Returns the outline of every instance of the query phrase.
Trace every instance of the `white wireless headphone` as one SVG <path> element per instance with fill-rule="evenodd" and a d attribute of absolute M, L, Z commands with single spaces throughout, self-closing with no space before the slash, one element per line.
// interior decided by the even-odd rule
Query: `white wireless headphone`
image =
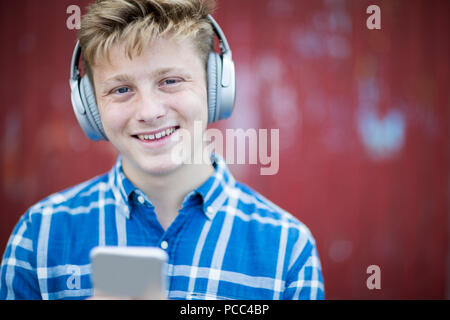
<path fill-rule="evenodd" d="M 208 16 L 215 33 L 219 39 L 220 43 L 220 54 L 214 51 L 209 52 L 207 69 L 208 91 L 208 123 L 210 123 L 227 118 L 231 115 L 234 107 L 235 97 L 235 69 L 231 51 L 225 36 L 217 22 L 209 15 Z M 79 63 L 81 52 L 81 48 L 77 40 L 73 53 L 71 64 L 70 76 L 71 98 L 73 108 L 77 119 L 81 127 L 87 136 L 92 140 L 108 140 L 103 128 L 95 98 L 93 87 L 87 75 L 80 77 Z"/>

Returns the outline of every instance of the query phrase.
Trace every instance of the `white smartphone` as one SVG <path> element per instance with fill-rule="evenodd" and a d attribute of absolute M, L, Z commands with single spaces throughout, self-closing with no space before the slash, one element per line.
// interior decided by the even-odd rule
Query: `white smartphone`
<path fill-rule="evenodd" d="M 122 247 L 105 246 L 101 247 L 96 247 L 91 250 L 90 255 L 92 270 L 92 279 L 94 291 L 94 296 L 107 296 L 132 299 L 159 300 L 163 300 L 167 299 L 166 289 L 167 287 L 167 265 L 168 257 L 165 251 L 156 247 Z"/>

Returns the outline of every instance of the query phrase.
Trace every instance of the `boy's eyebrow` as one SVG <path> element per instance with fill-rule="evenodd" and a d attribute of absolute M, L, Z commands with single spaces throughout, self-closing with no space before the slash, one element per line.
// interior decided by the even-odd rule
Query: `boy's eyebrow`
<path fill-rule="evenodd" d="M 133 79 L 134 78 L 126 74 L 121 74 L 113 77 L 104 81 L 103 84 L 106 85 L 111 84 L 109 83 L 122 82 L 132 81 Z"/>
<path fill-rule="evenodd" d="M 133 81 L 135 79 L 133 76 L 126 74 L 119 74 L 119 75 L 112 76 L 114 77 L 108 79 L 103 82 L 103 85 L 108 85 L 112 83 Z M 186 72 L 179 68 L 162 68 L 154 71 L 150 73 L 151 78 L 152 77 L 158 77 L 174 71 L 180 73 L 186 74 Z"/>

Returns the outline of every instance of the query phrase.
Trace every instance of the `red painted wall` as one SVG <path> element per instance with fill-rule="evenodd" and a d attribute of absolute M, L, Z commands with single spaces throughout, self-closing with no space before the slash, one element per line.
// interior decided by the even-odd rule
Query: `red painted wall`
<path fill-rule="evenodd" d="M 215 16 L 225 32 L 232 47 L 237 70 L 237 96 L 235 112 L 231 118 L 218 124 L 217 128 L 280 128 L 280 171 L 274 176 L 261 176 L 259 165 L 231 165 L 236 176 L 302 220 L 315 235 L 324 271 L 327 299 L 442 299 L 450 297 L 449 212 L 450 159 L 449 154 L 449 58 L 450 2 L 417 0 L 219 0 Z M 8 237 L 19 217 L 29 206 L 45 196 L 108 170 L 114 162 L 117 153 L 105 142 L 93 143 L 84 138 L 71 109 L 68 81 L 69 65 L 76 33 L 66 27 L 67 7 L 75 3 L 84 9 L 89 1 L 48 0 L 42 1 L 21 0 L 15 1 L 0 0 L 0 7 L 0 203 L 0 251 L 4 250 Z M 366 8 L 373 3 L 381 8 L 381 30 L 368 30 Z M 366 285 L 367 269 L 372 264 L 381 268 L 381 290 L 369 290 Z"/>

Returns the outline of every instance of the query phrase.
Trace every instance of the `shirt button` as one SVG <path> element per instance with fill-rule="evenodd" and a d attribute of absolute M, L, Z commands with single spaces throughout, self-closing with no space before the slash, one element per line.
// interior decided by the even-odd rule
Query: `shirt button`
<path fill-rule="evenodd" d="M 168 242 L 166 241 L 162 241 L 160 245 L 161 248 L 165 250 L 168 248 Z"/>
<path fill-rule="evenodd" d="M 138 200 L 139 203 L 144 204 L 145 200 L 143 196 L 138 196 L 137 200 Z"/>

